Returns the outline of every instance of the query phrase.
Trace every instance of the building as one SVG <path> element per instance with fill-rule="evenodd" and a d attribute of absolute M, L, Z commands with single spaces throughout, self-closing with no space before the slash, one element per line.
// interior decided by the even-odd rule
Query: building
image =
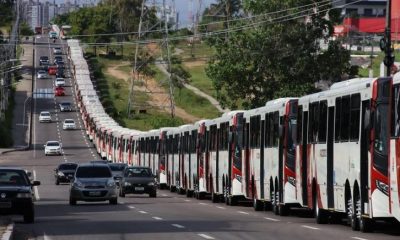
<path fill-rule="evenodd" d="M 341 14 L 344 17 L 353 17 L 357 16 L 364 17 L 381 17 L 386 15 L 386 8 L 387 0 L 367 0 L 363 1 L 353 0 L 343 0 L 339 1 L 333 1 L 333 6 L 345 6 L 340 9 L 342 9 Z M 350 3 L 355 2 L 352 4 Z"/>

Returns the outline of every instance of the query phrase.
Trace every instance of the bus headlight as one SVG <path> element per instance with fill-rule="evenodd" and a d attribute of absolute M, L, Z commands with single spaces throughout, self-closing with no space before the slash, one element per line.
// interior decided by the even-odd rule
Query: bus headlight
<path fill-rule="evenodd" d="M 389 196 L 389 186 L 386 184 L 378 180 L 376 180 L 376 185 L 378 189 L 386 195 Z"/>

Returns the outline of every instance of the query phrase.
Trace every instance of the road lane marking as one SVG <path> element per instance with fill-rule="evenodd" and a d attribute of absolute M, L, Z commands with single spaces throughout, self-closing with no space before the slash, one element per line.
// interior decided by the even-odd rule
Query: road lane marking
<path fill-rule="evenodd" d="M 45 234 L 47 233 L 44 233 L 43 238 L 45 240 L 50 240 L 52 239 Z"/>
<path fill-rule="evenodd" d="M 187 199 L 184 201 L 188 202 L 192 201 Z M 177 198 L 176 196 L 175 198 Z"/>
<path fill-rule="evenodd" d="M 217 206 L 217 208 L 222 209 L 227 209 L 225 207 Z"/>
<path fill-rule="evenodd" d="M 303 228 L 306 228 L 314 230 L 319 230 L 319 228 L 309 226 L 305 225 L 302 225 Z"/>
<path fill-rule="evenodd" d="M 279 222 L 280 220 L 272 218 L 264 217 L 264 219 L 276 222 Z"/>
<path fill-rule="evenodd" d="M 201 205 L 208 206 L 210 204 L 204 203 L 200 202 L 202 203 L 198 203 Z"/>
<path fill-rule="evenodd" d="M 248 215 L 250 214 L 248 212 L 238 211 L 238 213 Z"/>
<path fill-rule="evenodd" d="M 197 235 L 206 239 L 216 239 L 208 235 L 204 234 L 199 234 Z"/>
<path fill-rule="evenodd" d="M 165 194 L 162 194 L 163 197 L 167 197 L 169 195 Z"/>
<path fill-rule="evenodd" d="M 128 208 L 135 209 L 135 206 L 128 206 Z"/>
<path fill-rule="evenodd" d="M 38 188 L 39 187 L 35 186 L 33 187 L 37 202 L 38 201 L 40 200 L 39 190 L 38 192 Z M 33 170 L 33 177 L 35 181 L 36 179 L 36 172 L 37 171 Z"/>
<path fill-rule="evenodd" d="M 145 211 L 138 211 L 138 212 L 143 214 L 147 214 L 147 212 Z"/>
<path fill-rule="evenodd" d="M 352 239 L 361 240 L 368 240 L 368 239 L 357 237 L 352 237 Z"/>
<path fill-rule="evenodd" d="M 158 220 L 164 220 L 162 218 L 158 217 L 152 217 L 153 219 Z"/>
<path fill-rule="evenodd" d="M 173 226 L 177 228 L 184 229 L 182 228 L 186 228 L 184 226 L 177 224 L 170 224 Z"/>

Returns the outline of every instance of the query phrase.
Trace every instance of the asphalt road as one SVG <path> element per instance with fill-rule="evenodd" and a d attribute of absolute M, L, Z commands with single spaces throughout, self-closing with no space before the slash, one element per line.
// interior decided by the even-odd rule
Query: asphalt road
<path fill-rule="evenodd" d="M 119 205 L 110 205 L 106 203 L 79 203 L 78 207 L 68 205 L 69 184 L 56 186 L 53 175 L 55 166 L 64 161 L 75 162 L 86 162 L 98 158 L 94 148 L 86 137 L 80 121 L 79 111 L 63 113 L 58 112 L 57 103 L 65 100 L 74 102 L 71 84 L 71 79 L 67 78 L 66 96 L 46 99 L 34 99 L 35 103 L 33 127 L 33 146 L 31 151 L 9 153 L 0 157 L 2 165 L 14 165 L 21 166 L 33 172 L 35 180 L 40 180 L 42 184 L 34 190 L 37 198 L 36 205 L 36 219 L 34 224 L 24 224 L 20 216 L 13 217 L 16 231 L 15 239 L 67 239 L 104 240 L 114 239 L 118 240 L 129 239 L 225 239 L 233 240 L 250 239 L 294 239 L 298 240 L 327 239 L 385 240 L 394 239 L 398 240 L 400 236 L 399 225 L 379 224 L 375 233 L 366 234 L 352 231 L 345 223 L 321 225 L 316 224 L 314 218 L 306 217 L 303 211 L 299 211 L 295 214 L 287 217 L 276 216 L 269 212 L 255 212 L 251 207 L 241 206 L 231 207 L 222 203 L 214 204 L 207 200 L 198 200 L 164 190 L 158 192 L 158 198 L 150 198 L 144 195 L 129 195 L 125 198 L 119 198 Z M 44 156 L 43 144 L 49 140 L 58 140 L 62 142 L 64 152 L 63 156 Z M 41 44 L 36 46 L 36 65 L 40 56 L 48 55 L 53 60 L 51 45 L 47 37 L 42 37 L 35 40 Z M 36 79 L 33 92 L 41 92 L 37 89 L 53 88 L 54 79 Z M 66 118 L 72 118 L 79 122 L 77 131 L 62 131 L 62 121 Z M 55 121 L 51 123 L 38 123 L 38 114 L 43 110 L 50 110 Z"/>

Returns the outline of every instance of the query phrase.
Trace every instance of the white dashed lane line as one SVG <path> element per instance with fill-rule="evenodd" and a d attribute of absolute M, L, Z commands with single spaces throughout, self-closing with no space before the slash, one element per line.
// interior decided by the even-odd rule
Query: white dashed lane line
<path fill-rule="evenodd" d="M 178 228 L 182 229 L 186 227 L 183 226 L 178 224 L 171 224 L 172 226 Z"/>
<path fill-rule="evenodd" d="M 205 239 L 216 239 L 208 235 L 204 234 L 199 234 L 197 235 Z"/>
<path fill-rule="evenodd" d="M 275 222 L 279 222 L 280 220 L 272 218 L 264 217 L 264 219 Z"/>
<path fill-rule="evenodd" d="M 352 239 L 361 240 L 367 240 L 369 239 L 357 237 L 352 237 Z"/>
<path fill-rule="evenodd" d="M 202 203 L 198 203 L 201 205 L 208 206 L 209 204 L 201 202 Z"/>
<path fill-rule="evenodd" d="M 152 217 L 153 219 L 158 220 L 164 220 L 162 218 L 158 217 Z"/>
<path fill-rule="evenodd" d="M 302 225 L 303 229 L 304 228 L 315 230 L 319 230 L 319 228 L 309 226 L 305 225 Z"/>
<path fill-rule="evenodd" d="M 217 206 L 217 208 L 222 209 L 227 209 L 225 207 Z"/>
<path fill-rule="evenodd" d="M 138 211 L 138 212 L 143 214 L 147 214 L 149 212 L 143 211 Z"/>
<path fill-rule="evenodd" d="M 238 211 L 238 213 L 246 215 L 249 215 L 251 213 L 240 211 Z"/>
<path fill-rule="evenodd" d="M 133 209 L 135 209 L 135 206 L 128 206 L 128 208 Z"/>

